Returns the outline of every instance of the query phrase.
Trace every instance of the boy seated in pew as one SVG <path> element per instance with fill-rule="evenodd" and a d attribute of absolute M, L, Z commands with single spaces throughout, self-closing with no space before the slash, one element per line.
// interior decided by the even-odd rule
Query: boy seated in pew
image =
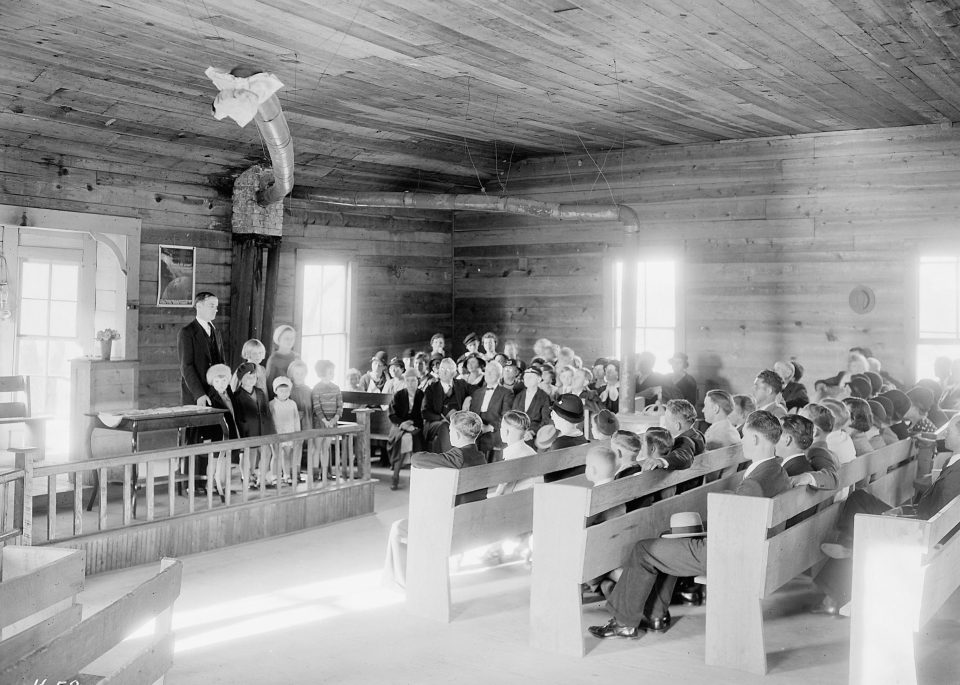
<path fill-rule="evenodd" d="M 591 419 L 592 437 L 592 441 L 602 441 L 608 444 L 612 438 L 620 429 L 619 421 L 615 414 L 607 409 L 603 409 L 593 415 Z"/>
<path fill-rule="evenodd" d="M 776 454 L 782 461 L 782 465 L 789 477 L 809 472 L 812 468 L 807 456 L 807 451 L 813 442 L 814 430 L 813 423 L 808 419 L 798 414 L 789 414 L 781 418 L 782 435 L 776 446 Z"/>
<path fill-rule="evenodd" d="M 616 479 L 616 473 L 618 458 L 614 450 L 602 445 L 596 445 L 591 447 L 586 456 L 586 477 L 591 483 L 593 487 L 611 482 Z M 580 587 L 584 601 L 599 600 L 604 589 L 611 589 L 619 576 L 619 568 L 585 583 Z M 586 526 L 592 526 L 623 515 L 626 511 L 625 504 L 620 504 L 591 516 L 586 522 Z"/>
<path fill-rule="evenodd" d="M 706 451 L 712 450 L 736 444 L 741 441 L 741 436 L 729 418 L 734 411 L 734 404 L 732 396 L 728 392 L 721 390 L 709 390 L 704 398 L 703 411 L 704 419 L 710 425 L 704 434 L 705 446 Z"/>
<path fill-rule="evenodd" d="M 530 419 L 524 412 L 509 410 L 502 416 L 500 428 L 500 437 L 505 445 L 502 453 L 504 461 L 516 459 L 537 454 L 536 450 L 523 441 L 530 426 Z M 533 477 L 510 483 L 502 483 L 488 492 L 488 497 L 498 496 L 531 488 L 536 482 L 542 482 L 542 477 Z"/>
<path fill-rule="evenodd" d="M 486 464 L 486 460 L 475 444 L 482 428 L 482 421 L 476 413 L 469 411 L 452 411 L 449 417 L 449 437 L 452 447 L 443 453 L 421 452 L 414 453 L 411 459 L 411 469 L 453 468 L 460 469 Z M 391 579 L 400 587 L 405 587 L 406 544 L 408 529 L 408 519 L 401 519 L 392 524 L 388 537 L 387 554 L 385 564 L 385 578 Z M 486 489 L 457 495 L 456 504 L 478 501 L 486 498 Z"/>
<path fill-rule="evenodd" d="M 610 447 L 616 455 L 617 463 L 617 469 L 614 475 L 614 479 L 619 479 L 640 472 L 641 466 L 637 460 L 641 456 L 642 448 L 641 438 L 631 431 L 619 430 L 610 438 Z"/>
<path fill-rule="evenodd" d="M 806 486 L 818 489 L 836 489 L 838 483 L 839 461 L 827 446 L 826 437 L 834 430 L 834 414 L 822 404 L 811 403 L 799 410 L 799 415 L 811 421 L 814 427 L 813 442 L 807 450 L 807 457 L 813 470 L 791 476 L 791 482 L 794 487 Z"/>
<path fill-rule="evenodd" d="M 737 429 L 739 434 L 742 436 L 742 428 L 746 419 L 752 412 L 756 410 L 756 404 L 752 396 L 745 394 L 735 394 L 732 397 L 734 407 L 728 418 L 732 425 Z"/>
<path fill-rule="evenodd" d="M 607 603 L 613 616 L 605 625 L 589 627 L 589 633 L 599 638 L 637 638 L 645 631 L 663 632 L 669 628 L 671 618 L 668 610 L 677 577 L 695 576 L 707 573 L 707 545 L 704 537 L 673 537 L 642 540 L 634 546 L 624 566 L 620 579 L 610 593 Z M 783 431 L 777 417 L 766 411 L 756 411 L 750 415 L 744 425 L 743 454 L 751 462 L 734 494 L 748 496 L 772 497 L 790 488 L 790 481 L 774 451 Z"/>
<path fill-rule="evenodd" d="M 658 468 L 671 469 L 686 469 L 692 465 L 694 457 L 704 452 L 705 444 L 703 436 L 693 426 L 697 419 L 696 409 L 688 400 L 679 399 L 667 401 L 664 412 L 660 419 L 660 426 L 668 430 L 674 438 L 673 448 L 669 454 L 663 457 L 657 457 L 647 462 L 645 470 Z"/>
<path fill-rule="evenodd" d="M 945 463 L 939 475 L 929 488 L 916 493 L 913 506 L 895 508 L 864 490 L 854 491 L 844 503 L 835 533 L 836 542 L 821 544 L 821 550 L 830 558 L 814 579 L 815 584 L 826 593 L 823 602 L 814 609 L 814 613 L 849 615 L 849 605 L 852 589 L 852 548 L 855 543 L 853 536 L 854 516 L 859 513 L 872 514 L 908 515 L 921 520 L 928 520 L 960 494 L 960 415 L 955 415 L 947 424 L 944 441 L 948 450 L 952 453 Z"/>

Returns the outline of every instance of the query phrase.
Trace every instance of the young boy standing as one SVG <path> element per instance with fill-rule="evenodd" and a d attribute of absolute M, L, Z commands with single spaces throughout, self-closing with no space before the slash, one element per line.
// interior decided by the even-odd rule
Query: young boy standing
<path fill-rule="evenodd" d="M 315 366 L 315 370 L 320 380 L 314 387 L 311 394 L 311 398 L 314 417 L 314 428 L 336 428 L 343 411 L 343 400 L 341 390 L 333 381 L 335 366 L 330 360 L 318 360 Z M 330 438 L 319 438 L 317 447 L 319 452 L 322 479 L 329 481 L 329 466 Z M 315 468 L 313 462 L 310 468 Z"/>

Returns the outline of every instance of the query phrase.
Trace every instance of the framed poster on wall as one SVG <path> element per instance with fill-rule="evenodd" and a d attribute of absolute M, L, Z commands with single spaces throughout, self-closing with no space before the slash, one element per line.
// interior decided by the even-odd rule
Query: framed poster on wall
<path fill-rule="evenodd" d="M 196 288 L 195 283 L 196 264 L 194 247 L 159 245 L 158 279 L 158 292 L 157 305 L 168 307 L 192 307 Z"/>

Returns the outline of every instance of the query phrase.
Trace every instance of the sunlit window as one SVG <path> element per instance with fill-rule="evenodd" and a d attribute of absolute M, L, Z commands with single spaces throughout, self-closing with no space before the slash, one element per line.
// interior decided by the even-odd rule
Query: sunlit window
<path fill-rule="evenodd" d="M 33 412 L 39 414 L 44 413 L 66 415 L 70 394 L 70 360 L 83 354 L 78 341 L 78 306 L 80 265 L 76 263 L 59 263 L 55 261 L 30 260 L 21 262 L 20 277 L 21 294 L 17 335 L 17 372 L 30 377 L 33 391 Z"/>
<path fill-rule="evenodd" d="M 308 365 L 308 383 L 313 384 L 317 382 L 314 366 L 319 359 L 327 359 L 335 364 L 335 381 L 342 386 L 346 371 L 349 329 L 349 266 L 344 263 L 317 263 L 303 265 L 302 308 L 300 325 L 301 337 L 301 355 Z"/>
<path fill-rule="evenodd" d="M 637 293 L 637 319 L 636 352 L 649 351 L 655 354 L 657 359 L 656 370 L 669 371 L 667 360 L 676 352 L 676 309 L 677 295 L 675 262 L 671 260 L 656 261 L 641 261 L 636 264 L 638 278 Z M 624 262 L 615 262 L 614 267 L 614 282 L 613 286 L 614 346 L 616 356 L 621 359 L 620 340 L 623 300 L 622 296 Z"/>
<path fill-rule="evenodd" d="M 916 373 L 918 378 L 933 377 L 934 360 L 942 355 L 951 359 L 960 358 L 960 256 L 941 256 L 921 256 L 919 266 L 917 360 Z"/>

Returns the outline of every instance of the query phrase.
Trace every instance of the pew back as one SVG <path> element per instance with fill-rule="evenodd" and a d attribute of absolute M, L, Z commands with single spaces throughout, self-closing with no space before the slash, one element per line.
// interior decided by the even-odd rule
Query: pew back
<path fill-rule="evenodd" d="M 450 596 L 449 559 L 452 555 L 514 536 L 526 534 L 533 529 L 533 491 L 529 489 L 508 493 L 498 497 L 457 504 L 457 496 L 495 487 L 500 484 L 543 475 L 583 465 L 590 445 L 586 444 L 513 460 L 496 462 L 464 469 L 412 469 L 407 544 L 406 603 L 408 610 L 419 615 L 443 621 L 450 621 Z M 561 482 L 585 482 L 581 475 Z"/>
<path fill-rule="evenodd" d="M 709 494 L 707 544 L 710 599 L 707 605 L 706 636 L 706 663 L 764 674 L 767 668 L 763 634 L 761 600 L 823 559 L 820 545 L 836 526 L 842 503 L 835 501 L 836 491 L 811 491 L 806 488 L 795 488 L 772 498 L 753 498 L 724 493 Z M 902 502 L 912 496 L 917 464 L 916 440 L 907 439 L 864 455 L 842 466 L 839 472 L 839 489 L 849 486 L 866 487 L 876 496 L 887 501 Z"/>
<path fill-rule="evenodd" d="M 697 511 L 704 517 L 708 493 L 737 487 L 747 464 L 739 445 L 709 452 L 699 456 L 691 468 L 679 471 L 660 470 L 639 474 L 592 488 L 567 482 L 536 485 L 534 489 L 534 521 L 535 554 L 531 590 L 531 644 L 535 647 L 559 653 L 582 656 L 586 648 L 583 628 L 580 585 L 621 566 L 634 544 L 641 539 L 655 537 L 669 528 L 670 515 L 682 511 Z M 595 525 L 589 525 L 590 518 L 617 505 L 648 497 L 658 501 Z"/>
<path fill-rule="evenodd" d="M 932 618 L 943 604 L 960 586 L 960 536 L 956 535 L 960 520 L 960 497 L 953 500 L 928 521 L 898 517 L 857 514 L 854 525 L 853 583 L 850 658 L 850 684 L 855 685 L 882 682 L 917 684 L 916 633 Z"/>

